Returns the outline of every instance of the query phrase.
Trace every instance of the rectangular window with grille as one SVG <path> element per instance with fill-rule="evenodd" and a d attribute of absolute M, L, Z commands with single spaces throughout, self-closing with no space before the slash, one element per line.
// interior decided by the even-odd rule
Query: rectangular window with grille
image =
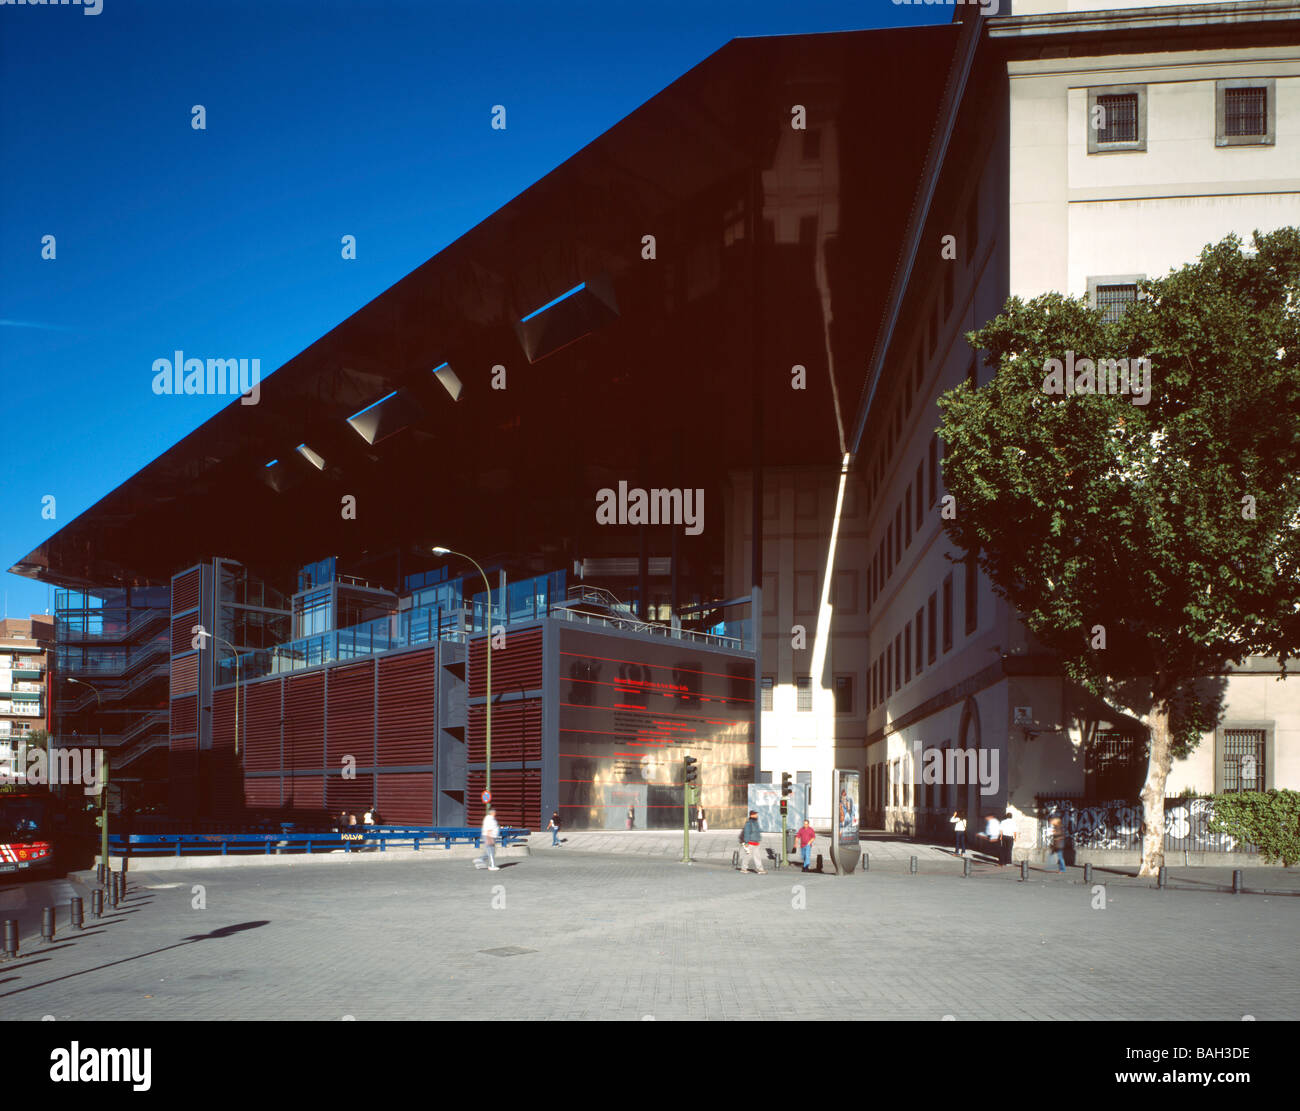
<path fill-rule="evenodd" d="M 1096 96 L 1096 104 L 1102 110 L 1098 114 L 1097 141 L 1101 143 L 1134 142 L 1138 140 L 1138 98 L 1136 93 L 1117 94 Z"/>
<path fill-rule="evenodd" d="M 797 712 L 810 712 L 812 708 L 812 689 L 811 676 L 807 675 L 796 676 L 797 696 Z"/>
<path fill-rule="evenodd" d="M 761 711 L 771 711 L 773 707 L 774 676 L 768 675 L 764 675 L 761 679 Z"/>
<path fill-rule="evenodd" d="M 1147 87 L 1143 85 L 1113 85 L 1087 89 L 1085 126 L 1088 155 L 1094 155 L 1122 152 L 1145 152 L 1147 148 Z"/>
<path fill-rule="evenodd" d="M 1221 761 L 1222 792 L 1227 793 L 1236 793 L 1248 791 L 1260 791 L 1265 789 L 1265 731 L 1253 729 L 1224 729 L 1223 734 Z"/>
<path fill-rule="evenodd" d="M 909 622 L 904 628 L 904 647 L 903 651 L 904 665 L 904 682 L 910 682 L 912 677 L 912 628 Z"/>
<path fill-rule="evenodd" d="M 1098 801 L 1121 800 L 1134 801 L 1138 799 L 1147 768 L 1147 745 L 1144 737 L 1112 730 L 1098 730 L 1087 747 L 1085 755 L 1085 795 Z"/>
<path fill-rule="evenodd" d="M 1261 136 L 1267 133 L 1267 117 L 1266 88 L 1229 88 L 1224 90 L 1224 115 L 1225 133 L 1229 136 Z"/>
<path fill-rule="evenodd" d="M 975 556 L 971 555 L 966 559 L 964 589 L 965 625 L 965 633 L 969 635 L 978 627 L 978 565 Z"/>
<path fill-rule="evenodd" d="M 1216 146 L 1273 145 L 1276 140 L 1276 83 L 1274 78 L 1235 78 L 1216 81 Z"/>
<path fill-rule="evenodd" d="M 1137 301 L 1137 284 L 1098 284 L 1096 288 L 1095 306 L 1102 311 L 1104 321 L 1109 322 L 1118 321 L 1130 305 Z"/>
<path fill-rule="evenodd" d="M 929 597 L 927 605 L 927 635 L 926 640 L 928 648 L 928 663 L 933 664 L 937 657 L 937 598 L 936 593 L 932 593 Z"/>
<path fill-rule="evenodd" d="M 915 632 L 915 671 L 919 677 L 923 669 L 923 660 L 924 656 L 923 649 L 924 633 L 923 629 L 924 621 L 924 606 L 916 611 L 914 620 Z"/>
<path fill-rule="evenodd" d="M 950 573 L 944 580 L 942 586 L 942 609 L 943 649 L 945 653 L 951 650 L 953 641 L 952 598 L 953 592 L 952 577 Z"/>
<path fill-rule="evenodd" d="M 835 675 L 834 680 L 834 688 L 835 710 L 836 714 L 851 714 L 853 710 L 853 677 L 849 675 Z"/>

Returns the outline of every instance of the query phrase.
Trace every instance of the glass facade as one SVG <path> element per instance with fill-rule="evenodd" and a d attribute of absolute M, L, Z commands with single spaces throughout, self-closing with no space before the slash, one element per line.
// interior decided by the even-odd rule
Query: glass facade
<path fill-rule="evenodd" d="M 747 785 L 753 776 L 754 660 L 692 649 L 681 642 L 654 643 L 616 639 L 583 629 L 564 629 L 560 641 L 559 779 L 558 798 L 562 829 L 680 828 L 683 817 L 683 757 L 689 753 L 699 761 L 700 803 L 709 822 L 718 828 L 740 828 L 747 814 Z"/>

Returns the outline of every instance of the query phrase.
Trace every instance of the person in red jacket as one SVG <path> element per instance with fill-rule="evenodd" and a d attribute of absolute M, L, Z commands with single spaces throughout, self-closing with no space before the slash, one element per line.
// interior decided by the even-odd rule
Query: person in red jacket
<path fill-rule="evenodd" d="M 811 864 L 812 844 L 815 838 L 815 833 L 809 820 L 805 819 L 802 826 L 798 831 L 796 837 L 802 857 L 803 864 L 802 871 L 807 872 L 811 870 Z"/>

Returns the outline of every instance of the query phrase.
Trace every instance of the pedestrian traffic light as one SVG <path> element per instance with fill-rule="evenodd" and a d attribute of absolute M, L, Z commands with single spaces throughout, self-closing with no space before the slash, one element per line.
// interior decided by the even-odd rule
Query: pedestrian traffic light
<path fill-rule="evenodd" d="M 790 773 L 786 772 L 782 774 L 781 794 L 783 799 L 782 804 L 783 809 L 785 805 L 784 798 L 792 794 L 792 788 L 791 784 L 792 780 Z"/>
<path fill-rule="evenodd" d="M 696 783 L 698 776 L 697 759 L 688 755 L 684 758 L 684 783 L 689 786 Z"/>
<path fill-rule="evenodd" d="M 780 801 L 780 809 L 783 816 L 787 813 L 788 800 L 783 797 Z"/>

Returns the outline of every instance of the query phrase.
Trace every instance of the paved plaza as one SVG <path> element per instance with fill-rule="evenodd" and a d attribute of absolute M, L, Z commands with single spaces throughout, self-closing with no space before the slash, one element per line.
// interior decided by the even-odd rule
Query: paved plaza
<path fill-rule="evenodd" d="M 796 869 L 745 876 L 707 855 L 689 867 L 664 856 L 579 849 L 576 840 L 556 851 L 543 844 L 492 873 L 437 855 L 375 863 L 357 858 L 332 865 L 150 871 L 135 861 L 128 900 L 102 920 L 76 933 L 62 903 L 55 943 L 39 942 L 39 908 L 23 905 L 72 891 L 69 881 L 5 888 L 1 915 L 23 921 L 22 957 L 0 964 L 0 1017 L 11 1019 L 429 1019 L 789 1019 L 793 1018 L 954 1019 L 1293 1019 L 1300 1016 L 1300 983 L 1295 962 L 1300 936 L 1300 898 L 1181 889 L 1160 891 L 1141 881 L 1106 875 L 1105 909 L 1091 887 L 1036 870 L 1024 884 L 1015 870 L 978 866 L 973 876 L 884 866 L 851 876 L 805 875 Z"/>

